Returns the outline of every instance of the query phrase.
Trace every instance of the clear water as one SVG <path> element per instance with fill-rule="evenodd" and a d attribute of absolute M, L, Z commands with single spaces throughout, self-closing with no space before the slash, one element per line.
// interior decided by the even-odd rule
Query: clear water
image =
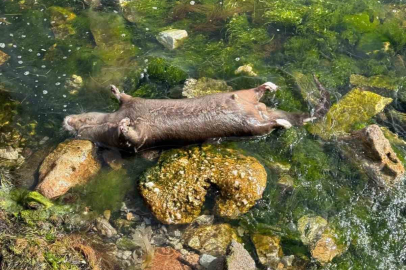
<path fill-rule="evenodd" d="M 368 77 L 382 75 L 391 79 L 397 91 L 390 108 L 405 113 L 404 92 L 406 27 L 406 6 L 402 1 L 342 0 L 309 0 L 181 1 L 159 0 L 101 1 L 30 0 L 20 1 L 3 0 L 0 4 L 0 50 L 11 57 L 0 68 L 0 115 L 1 147 L 8 145 L 36 150 L 42 147 L 39 143 L 45 136 L 57 143 L 70 136 L 62 131 L 62 120 L 66 115 L 92 111 L 112 112 L 119 106 L 110 95 L 108 86 L 114 83 L 131 95 L 152 98 L 179 98 L 179 92 L 185 79 L 206 77 L 224 80 L 236 90 L 255 86 L 267 80 L 282 86 L 277 95 L 265 97 L 267 105 L 290 111 L 310 111 L 314 106 L 302 98 L 295 81 L 297 72 L 309 75 L 315 73 L 331 94 L 334 103 L 351 89 L 350 74 L 360 74 Z M 308 252 L 294 236 L 289 236 L 299 218 L 307 213 L 324 217 L 334 229 L 347 251 L 328 265 L 309 264 L 311 269 L 403 269 L 406 258 L 406 210 L 405 188 L 403 184 L 391 192 L 385 192 L 373 186 L 362 173 L 340 154 L 334 141 L 327 142 L 311 135 L 303 127 L 289 130 L 278 130 L 263 140 L 238 142 L 234 145 L 259 159 L 268 169 L 268 185 L 262 201 L 240 220 L 240 224 L 253 231 L 282 228 L 284 253 L 309 256 Z M 190 35 L 178 49 L 169 51 L 156 41 L 156 34 L 169 28 L 186 29 Z M 274 162 L 290 163 L 295 188 L 288 192 L 277 185 L 279 175 L 272 170 Z M 235 75 L 235 69 L 249 63 L 259 76 Z M 379 122 L 405 138 L 404 127 L 396 123 L 383 121 Z M 65 82 L 73 75 L 79 75 L 84 82 L 76 87 L 70 86 Z M 102 179 L 108 178 L 108 172 L 101 172 Z M 406 152 L 399 147 L 400 159 Z"/>

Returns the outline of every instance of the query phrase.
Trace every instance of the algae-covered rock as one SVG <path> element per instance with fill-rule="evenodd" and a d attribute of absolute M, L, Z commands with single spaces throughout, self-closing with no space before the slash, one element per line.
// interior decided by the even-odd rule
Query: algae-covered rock
<path fill-rule="evenodd" d="M 68 79 L 67 79 L 64 86 L 72 96 L 77 94 L 79 89 L 83 86 L 83 81 L 82 77 L 74 74 Z"/>
<path fill-rule="evenodd" d="M 76 18 L 76 15 L 72 12 L 65 8 L 60 7 L 56 6 L 53 6 L 47 9 L 50 13 L 51 21 L 52 28 L 51 26 L 52 32 L 53 32 L 56 39 L 64 39 L 70 35 L 72 35 L 76 33 L 76 32 L 72 25 L 72 21 Z"/>
<path fill-rule="evenodd" d="M 215 211 L 217 215 L 230 218 L 235 218 L 239 215 L 246 212 L 254 205 L 256 200 L 260 199 L 265 188 L 267 176 L 264 168 L 255 158 L 245 156 L 235 150 L 229 149 L 220 146 L 206 145 L 208 146 L 176 149 L 162 153 L 157 165 L 146 172 L 140 182 L 141 193 L 154 214 L 161 222 L 169 224 L 176 224 L 189 223 L 200 214 L 201 208 L 205 200 L 205 195 L 210 184 L 214 184 L 220 189 L 220 193 L 216 200 Z"/>
<path fill-rule="evenodd" d="M 282 248 L 280 242 L 280 237 L 276 236 L 272 236 L 255 233 L 251 238 L 256 250 L 260 263 L 268 267 L 275 269 L 277 268 L 283 255 Z"/>
<path fill-rule="evenodd" d="M 349 159 L 356 163 L 360 167 L 364 170 L 367 175 L 379 186 L 385 188 L 390 188 L 395 186 L 401 182 L 405 173 L 405 169 L 401 161 L 397 156 L 384 134 L 378 125 L 371 125 L 363 129 L 352 133 L 350 138 L 346 139 L 346 143 L 341 145 L 341 148 Z"/>
<path fill-rule="evenodd" d="M 374 76 L 370 77 L 365 77 L 361 75 L 357 74 L 352 74 L 350 77 L 350 83 L 355 86 L 369 88 L 373 88 L 386 90 L 395 91 L 398 89 L 398 80 L 387 76 L 381 75 Z"/>
<path fill-rule="evenodd" d="M 148 62 L 148 66 L 147 71 L 151 79 L 155 79 L 159 81 L 164 82 L 170 85 L 178 84 L 186 80 L 187 76 L 186 72 L 180 68 L 167 62 L 164 58 L 151 58 Z"/>
<path fill-rule="evenodd" d="M 232 240 L 240 241 L 236 231 L 231 225 L 227 224 L 216 224 L 214 225 L 202 226 L 195 228 L 192 226 L 186 230 L 182 238 L 184 244 L 198 251 L 202 254 L 208 254 L 214 256 L 220 256 L 225 255 L 228 247 Z"/>
<path fill-rule="evenodd" d="M 169 29 L 171 30 L 166 30 L 159 33 L 157 37 L 158 42 L 159 42 L 168 49 L 171 50 L 178 48 L 182 43 L 188 36 L 188 35 L 187 31 L 183 30 L 175 29 Z"/>
<path fill-rule="evenodd" d="M 7 62 L 10 57 L 9 55 L 0 50 L 0 66 L 4 64 L 6 62 Z"/>
<path fill-rule="evenodd" d="M 330 262 L 334 257 L 339 256 L 345 251 L 344 247 L 338 243 L 336 234 L 333 229 L 329 228 L 328 223 L 324 218 L 317 216 L 311 216 L 307 215 L 302 217 L 298 220 L 298 229 L 301 234 L 301 239 L 303 243 L 309 247 L 313 258 L 323 264 Z"/>
<path fill-rule="evenodd" d="M 386 98 L 374 93 L 367 91 L 363 91 L 357 88 L 351 91 L 338 102 L 332 106 L 323 120 L 309 127 L 310 132 L 319 136 L 322 138 L 327 140 L 333 137 L 337 137 L 345 135 L 352 131 L 356 124 L 364 123 L 384 109 L 386 105 L 392 102 L 392 98 Z"/>
<path fill-rule="evenodd" d="M 255 77 L 259 75 L 253 71 L 253 69 L 252 65 L 248 64 L 246 65 L 244 65 L 237 68 L 237 70 L 235 70 L 235 74 L 238 75 L 246 75 Z"/>
<path fill-rule="evenodd" d="M 328 226 L 328 222 L 323 218 L 319 216 L 311 216 L 307 215 L 302 217 L 298 220 L 298 229 L 300 233 L 301 231 L 301 240 L 305 245 L 309 245 L 315 242 L 316 239 L 318 239 Z"/>
<path fill-rule="evenodd" d="M 12 168 L 17 167 L 20 165 L 24 162 L 24 157 L 20 155 L 19 151 L 10 146 L 9 146 L 5 148 L 0 148 L 0 167 Z"/>
<path fill-rule="evenodd" d="M 224 80 L 220 80 L 203 77 L 197 80 L 192 78 L 185 81 L 182 93 L 183 96 L 189 98 L 194 98 L 211 94 L 219 93 L 224 92 L 228 92 L 233 90 L 231 86 L 228 86 Z"/>
<path fill-rule="evenodd" d="M 42 194 L 48 198 L 56 198 L 66 193 L 73 186 L 84 184 L 94 175 L 98 172 L 101 167 L 100 163 L 96 156 L 96 148 L 92 142 L 84 140 L 72 140 L 70 141 L 66 141 L 58 145 L 56 149 L 45 158 L 39 170 L 39 177 L 40 183 L 36 189 Z"/>

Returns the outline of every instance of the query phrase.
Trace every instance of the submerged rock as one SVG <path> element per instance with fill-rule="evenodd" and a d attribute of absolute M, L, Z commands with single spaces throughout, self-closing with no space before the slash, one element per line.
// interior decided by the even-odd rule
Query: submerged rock
<path fill-rule="evenodd" d="M 4 64 L 6 62 L 7 62 L 10 57 L 9 55 L 5 53 L 0 50 L 0 66 Z"/>
<path fill-rule="evenodd" d="M 201 226 L 196 228 L 192 226 L 187 229 L 182 237 L 183 243 L 189 247 L 198 251 L 202 254 L 206 254 L 211 255 L 216 257 L 225 255 L 228 247 L 232 240 L 236 240 L 239 241 L 239 236 L 238 238 L 237 232 L 231 225 L 227 224 L 217 224 L 215 225 Z"/>
<path fill-rule="evenodd" d="M 244 65 L 237 68 L 237 70 L 235 70 L 235 74 L 238 75 L 246 75 L 255 77 L 259 75 L 253 71 L 253 67 L 249 64 L 245 65 Z"/>
<path fill-rule="evenodd" d="M 64 87 L 68 90 L 71 95 L 75 95 L 77 94 L 79 89 L 83 86 L 83 81 L 82 77 L 74 74 L 70 78 L 66 80 L 65 85 Z"/>
<path fill-rule="evenodd" d="M 20 155 L 21 149 L 16 149 L 10 146 L 9 146 L 5 148 L 0 148 L 0 167 L 12 168 L 17 167 L 22 164 L 23 164 L 24 160 L 24 157 Z"/>
<path fill-rule="evenodd" d="M 180 262 L 181 255 L 182 256 L 180 252 L 179 252 L 174 249 L 166 247 L 159 247 L 155 249 L 155 250 L 153 258 L 149 265 L 144 269 L 149 270 L 169 270 L 167 269 L 176 270 L 190 270 L 192 269 L 188 266 L 183 264 Z"/>
<path fill-rule="evenodd" d="M 347 157 L 361 167 L 370 178 L 379 186 L 385 188 L 390 188 L 401 182 L 405 172 L 404 166 L 403 165 L 392 148 L 389 142 L 385 137 L 384 134 L 378 125 L 371 125 L 363 129 L 355 132 L 345 141 L 348 143 L 340 145 L 342 150 L 346 153 Z"/>
<path fill-rule="evenodd" d="M 228 92 L 233 90 L 231 86 L 228 86 L 224 80 L 219 80 L 203 77 L 197 80 L 195 79 L 186 79 L 182 92 L 182 96 L 189 98 L 193 98 L 207 95 L 212 94 L 224 92 Z"/>
<path fill-rule="evenodd" d="M 72 35 L 76 33 L 76 32 L 71 23 L 76 17 L 76 15 L 72 12 L 67 9 L 61 7 L 53 6 L 47 9 L 50 13 L 51 21 L 51 25 L 52 32 L 53 32 L 56 39 L 64 39 L 70 35 Z"/>
<path fill-rule="evenodd" d="M 84 140 L 72 140 L 70 141 L 66 141 L 58 145 L 56 149 L 47 156 L 41 165 L 39 172 L 39 179 L 40 183 L 36 189 L 42 194 L 48 198 L 56 198 L 66 193 L 71 187 L 87 183 L 93 175 L 94 176 L 102 166 L 96 156 L 96 148 L 92 142 Z"/>
<path fill-rule="evenodd" d="M 171 50 L 178 48 L 182 43 L 188 36 L 188 35 L 187 31 L 183 30 L 175 29 L 169 29 L 171 30 L 166 30 L 159 33 L 157 37 L 158 42 L 160 43 L 168 49 Z"/>
<path fill-rule="evenodd" d="M 226 260 L 227 270 L 255 270 L 256 268 L 255 262 L 251 257 L 247 250 L 245 250 L 244 246 L 233 239 L 231 243 L 228 248 Z"/>
<path fill-rule="evenodd" d="M 280 244 L 280 237 L 276 236 L 272 236 L 260 234 L 256 234 L 252 235 L 251 239 L 255 247 L 258 258 L 261 264 L 265 266 L 273 268 L 277 268 L 283 255 L 282 248 Z"/>
<path fill-rule="evenodd" d="M 156 166 L 149 169 L 144 175 L 140 182 L 141 194 L 157 218 L 162 222 L 168 224 L 180 224 L 189 223 L 199 215 L 204 202 L 208 187 L 214 183 L 220 191 L 220 195 L 216 198 L 215 213 L 220 216 L 231 218 L 235 218 L 249 210 L 262 195 L 266 185 L 267 175 L 265 169 L 255 158 L 245 156 L 235 150 L 229 149 L 220 146 L 208 145 L 201 147 L 192 147 L 167 151 L 162 154 Z"/>
<path fill-rule="evenodd" d="M 352 74 L 350 77 L 350 83 L 355 86 L 369 88 L 386 90 L 395 91 L 398 89 L 398 81 L 395 79 L 383 75 L 379 75 L 370 77 L 365 77 L 361 75 L 357 74 Z"/>
<path fill-rule="evenodd" d="M 97 230 L 101 233 L 101 235 L 105 236 L 108 238 L 110 238 L 117 234 L 117 230 L 113 227 L 112 226 L 107 219 L 100 217 L 96 219 L 96 226 Z"/>
<path fill-rule="evenodd" d="M 332 106 L 323 120 L 309 127 L 310 132 L 319 136 L 322 138 L 327 140 L 333 137 L 338 137 L 348 135 L 348 133 L 352 131 L 355 125 L 365 122 L 383 110 L 385 106 L 392 102 L 392 98 L 386 98 L 374 93 L 367 91 L 363 91 L 356 88 L 351 91 L 338 102 Z"/>
<path fill-rule="evenodd" d="M 334 231 L 328 226 L 328 222 L 323 218 L 318 216 L 313 217 L 308 215 L 301 217 L 298 221 L 298 229 L 301 234 L 301 240 L 305 245 L 309 246 L 312 257 L 318 261 L 322 264 L 330 262 L 334 257 L 339 256 L 345 251 L 344 247 L 338 244 L 337 238 Z"/>

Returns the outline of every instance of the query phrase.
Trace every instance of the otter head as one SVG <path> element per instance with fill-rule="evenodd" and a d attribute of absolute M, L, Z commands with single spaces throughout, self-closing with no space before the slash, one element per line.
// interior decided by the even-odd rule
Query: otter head
<path fill-rule="evenodd" d="M 104 120 L 106 114 L 105 113 L 89 112 L 91 113 L 86 113 L 75 115 L 70 115 L 64 118 L 64 128 L 68 131 L 75 134 L 76 135 L 80 135 L 83 131 L 93 127 L 97 127 L 99 125 L 103 124 Z"/>

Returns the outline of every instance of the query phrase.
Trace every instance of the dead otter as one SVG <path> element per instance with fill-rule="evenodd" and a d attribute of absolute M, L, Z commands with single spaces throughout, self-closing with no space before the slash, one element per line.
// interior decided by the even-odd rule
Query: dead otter
<path fill-rule="evenodd" d="M 66 129 L 73 132 L 80 138 L 100 143 L 105 146 L 114 147 L 125 149 L 131 148 L 137 151 L 155 146 L 178 144 L 187 144 L 205 141 L 212 138 L 248 136 L 259 136 L 268 134 L 277 127 L 289 128 L 293 125 L 302 125 L 306 122 L 323 115 L 329 106 L 328 93 L 314 77 L 317 85 L 322 94 L 322 99 L 312 118 L 309 113 L 293 113 L 267 108 L 264 103 L 259 102 L 266 90 L 276 91 L 278 87 L 274 84 L 269 82 L 252 89 L 209 95 L 197 98 L 172 100 L 168 99 L 151 99 L 135 98 L 120 92 L 115 86 L 111 86 L 111 90 L 120 103 L 120 108 L 114 113 L 101 113 L 93 112 L 67 116 L 63 122 Z"/>

